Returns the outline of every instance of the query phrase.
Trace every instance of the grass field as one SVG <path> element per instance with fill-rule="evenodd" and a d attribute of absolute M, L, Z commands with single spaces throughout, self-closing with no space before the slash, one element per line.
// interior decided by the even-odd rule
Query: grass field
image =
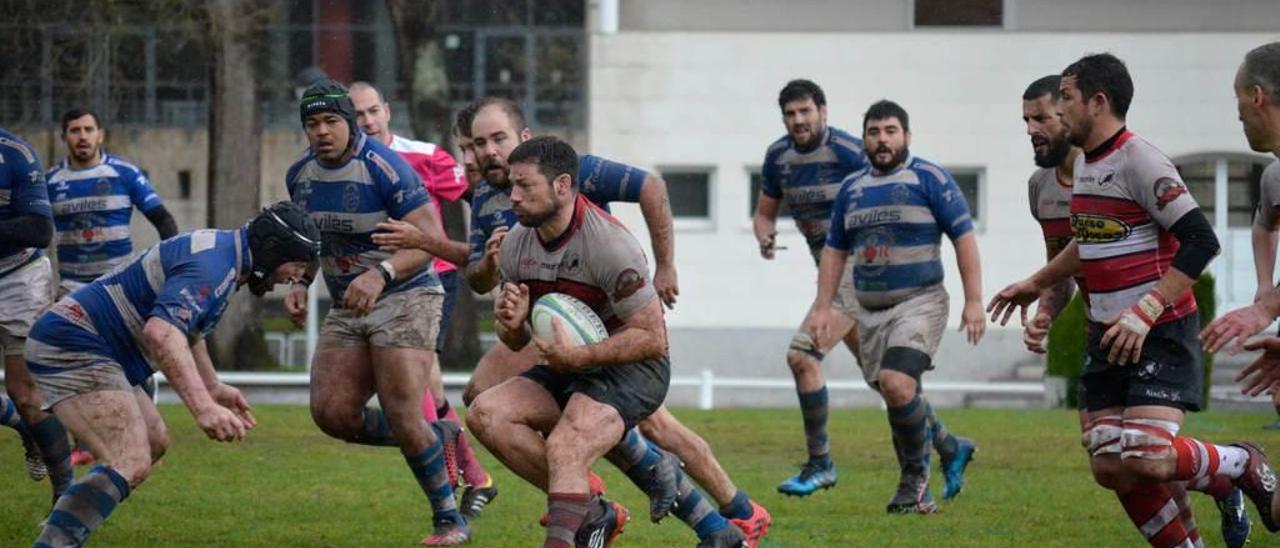
<path fill-rule="evenodd" d="M 832 450 L 840 471 L 840 486 L 806 499 L 785 499 L 773 490 L 778 481 L 792 473 L 804 450 L 798 411 L 745 410 L 679 411 L 675 414 L 710 441 L 723 464 L 738 483 L 772 511 L 775 522 L 765 547 L 912 546 L 1145 546 L 1111 495 L 1092 485 L 1079 443 L 1075 416 L 1067 411 L 944 410 L 942 417 L 952 430 L 977 439 L 980 450 L 965 493 L 934 516 L 888 516 L 882 511 L 897 481 L 885 416 L 878 410 L 836 411 L 831 417 Z M 164 406 L 174 443 L 163 463 L 91 539 L 92 546 L 413 546 L 429 530 L 429 508 L 396 450 L 347 445 L 325 437 L 311 422 L 304 406 L 262 406 L 257 409 L 260 426 L 244 444 L 224 445 L 207 441 L 183 407 Z M 497 475 L 502 494 L 474 524 L 474 546 L 537 546 L 543 532 L 536 522 L 544 507 L 544 496 L 499 467 L 486 453 L 484 460 Z M 0 546 L 27 546 L 38 535 L 37 525 L 48 508 L 48 483 L 30 483 L 22 469 L 20 443 L 10 430 L 0 428 L 0 482 L 6 507 L 0 513 Z M 598 465 L 613 495 L 633 511 L 633 518 L 616 546 L 694 546 L 694 534 L 672 517 L 661 525 L 648 524 L 646 500 L 611 467 Z M 1250 437 L 1280 452 L 1280 435 L 1258 429 L 1270 417 L 1253 414 L 1211 413 L 1192 417 L 1185 432 L 1220 442 Z M 1206 496 L 1192 495 L 1207 545 L 1221 545 L 1217 511 Z M 1280 546 L 1280 535 L 1270 536 L 1256 524 L 1252 547 Z M 941 477 L 935 474 L 934 493 L 941 494 Z"/>

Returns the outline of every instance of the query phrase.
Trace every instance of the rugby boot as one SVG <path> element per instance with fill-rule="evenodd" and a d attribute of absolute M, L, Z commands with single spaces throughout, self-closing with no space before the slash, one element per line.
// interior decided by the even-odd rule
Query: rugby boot
<path fill-rule="evenodd" d="M 938 506 L 932 496 L 928 486 L 928 475 L 903 474 L 896 492 L 886 508 L 887 512 L 893 514 L 932 514 L 937 512 Z"/>
<path fill-rule="evenodd" d="M 588 470 L 589 494 L 594 497 L 603 495 L 606 491 L 606 487 L 602 479 L 592 471 Z M 546 527 L 549 523 L 549 514 L 544 512 L 539 520 L 539 525 Z"/>
<path fill-rule="evenodd" d="M 24 459 L 27 472 L 30 478 L 34 481 L 39 481 L 45 478 L 48 473 L 47 467 L 44 463 L 37 445 L 29 433 L 24 430 L 20 430 L 21 439 L 24 449 Z"/>
<path fill-rule="evenodd" d="M 957 447 L 955 453 L 949 457 L 941 456 L 941 466 L 945 481 L 945 487 L 942 500 L 946 501 L 951 500 L 960 494 L 964 486 L 964 475 L 967 467 L 974 459 L 977 448 L 972 440 L 957 436 Z"/>
<path fill-rule="evenodd" d="M 735 525 L 730 522 L 729 526 L 709 535 L 697 544 L 697 548 L 742 548 L 748 546 L 745 534 Z"/>
<path fill-rule="evenodd" d="M 617 536 L 622 533 L 624 527 L 629 518 L 629 512 L 619 503 L 607 500 L 602 497 L 596 497 L 594 506 L 575 535 L 575 548 L 606 548 L 612 545 Z"/>
<path fill-rule="evenodd" d="M 741 519 L 730 519 L 729 521 L 738 527 L 745 534 L 745 545 L 749 548 L 757 548 L 761 540 L 765 537 L 772 522 L 772 518 L 768 511 L 754 501 L 751 501 L 752 514 L 749 518 Z"/>
<path fill-rule="evenodd" d="M 682 472 L 680 460 L 674 455 L 665 451 L 661 451 L 662 457 L 645 475 L 644 485 L 637 484 L 646 494 L 650 500 L 650 518 L 653 523 L 658 523 L 669 514 L 674 507 L 678 496 L 678 486 L 679 476 Z"/>
<path fill-rule="evenodd" d="M 421 544 L 427 546 L 452 546 L 464 544 L 469 541 L 471 532 L 469 527 L 465 521 L 457 522 L 449 520 L 439 520 L 435 523 L 433 533 L 422 540 Z"/>
<path fill-rule="evenodd" d="M 459 471 L 456 455 L 457 441 L 462 431 L 461 425 L 451 420 L 443 419 L 429 423 L 443 446 L 444 457 L 449 483 L 451 487 L 458 485 Z"/>
<path fill-rule="evenodd" d="M 1253 442 L 1246 441 L 1231 445 L 1247 450 L 1249 454 L 1249 460 L 1244 473 L 1241 477 L 1236 479 L 1236 486 L 1253 502 L 1264 525 L 1268 531 L 1275 532 L 1280 531 L 1280 525 L 1272 514 L 1272 504 L 1277 485 L 1276 477 L 1272 469 L 1268 464 L 1265 452 Z"/>
<path fill-rule="evenodd" d="M 499 492 L 495 482 L 491 475 L 486 486 L 477 486 L 467 485 L 463 491 L 459 509 L 463 516 L 469 520 L 478 518 L 485 507 L 496 498 Z"/>
<path fill-rule="evenodd" d="M 828 489 L 835 486 L 837 482 L 837 474 L 833 463 L 829 461 L 825 464 L 811 460 L 803 466 L 800 473 L 786 480 L 777 486 L 777 491 L 785 495 L 806 497 L 819 489 Z"/>
<path fill-rule="evenodd" d="M 1235 488 L 1227 496 L 1215 499 L 1215 503 L 1220 512 L 1221 528 L 1224 543 L 1229 548 L 1241 548 L 1247 543 L 1251 530 L 1251 521 L 1244 504 L 1244 497 L 1241 489 Z"/>

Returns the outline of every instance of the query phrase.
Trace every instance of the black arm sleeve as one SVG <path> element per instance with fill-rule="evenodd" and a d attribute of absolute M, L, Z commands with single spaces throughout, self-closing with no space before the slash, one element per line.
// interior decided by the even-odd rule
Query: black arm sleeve
<path fill-rule="evenodd" d="M 22 215 L 11 219 L 0 221 L 0 234 L 4 234 L 0 240 L 0 244 L 20 248 L 47 248 L 52 241 L 54 229 L 52 220 L 39 215 Z"/>
<path fill-rule="evenodd" d="M 156 228 L 161 240 L 165 240 L 178 234 L 178 229 L 174 218 L 162 204 L 145 213 L 145 215 L 148 219 Z"/>
<path fill-rule="evenodd" d="M 1172 261 L 1172 266 L 1192 278 L 1198 277 L 1211 260 L 1218 254 L 1220 247 L 1215 232 L 1200 209 L 1196 208 L 1183 215 L 1169 230 L 1179 240 L 1180 246 Z"/>

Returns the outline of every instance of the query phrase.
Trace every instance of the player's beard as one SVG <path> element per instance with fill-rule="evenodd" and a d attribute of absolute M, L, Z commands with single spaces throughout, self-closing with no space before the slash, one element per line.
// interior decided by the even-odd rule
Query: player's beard
<path fill-rule="evenodd" d="M 1049 139 L 1048 147 L 1043 155 L 1035 153 L 1034 161 L 1037 166 L 1043 168 L 1051 168 L 1059 166 L 1065 159 L 1069 153 L 1071 148 L 1066 131 L 1055 139 Z"/>
<path fill-rule="evenodd" d="M 492 186 L 505 190 L 510 188 L 509 171 L 509 166 L 504 162 L 486 159 L 480 162 L 481 176 Z M 493 172 L 501 172 L 497 175 L 492 175 Z"/>
<path fill-rule="evenodd" d="M 94 160 L 99 155 L 99 148 L 92 146 L 86 148 L 78 147 L 79 146 L 72 148 L 72 154 L 78 163 L 87 163 Z"/>
<path fill-rule="evenodd" d="M 892 147 L 882 146 L 868 154 L 868 160 L 875 169 L 881 172 L 886 172 L 892 170 L 905 162 L 909 154 L 909 147 L 905 146 L 899 150 L 894 151 Z M 888 163 L 882 163 L 877 161 L 878 154 L 887 151 L 893 151 L 892 157 Z"/>
<path fill-rule="evenodd" d="M 522 212 L 518 209 L 515 209 L 517 220 L 521 225 L 531 228 L 538 228 L 557 215 L 565 205 L 555 202 L 553 197 L 552 205 L 543 211 Z"/>

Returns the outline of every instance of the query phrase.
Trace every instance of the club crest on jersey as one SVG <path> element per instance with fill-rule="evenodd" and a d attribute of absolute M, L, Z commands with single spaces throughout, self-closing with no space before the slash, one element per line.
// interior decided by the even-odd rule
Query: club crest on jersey
<path fill-rule="evenodd" d="M 1132 230 L 1130 225 L 1114 217 L 1092 214 L 1072 214 L 1070 222 L 1073 234 L 1079 243 L 1086 244 L 1110 243 L 1122 240 L 1129 236 Z"/>
<path fill-rule="evenodd" d="M 901 205 L 909 203 L 911 199 L 911 193 L 904 184 L 897 184 L 891 192 L 891 199 L 894 204 Z"/>
<path fill-rule="evenodd" d="M 894 234 L 886 227 L 875 227 L 863 232 L 860 236 L 857 249 L 855 253 L 859 259 L 857 265 L 859 273 L 863 275 L 874 276 L 884 272 L 891 259 L 891 251 L 895 242 Z"/>
<path fill-rule="evenodd" d="M 635 269 L 628 268 L 620 273 L 615 284 L 613 296 L 614 300 L 621 300 L 633 295 L 645 286 L 645 278 Z"/>
<path fill-rule="evenodd" d="M 342 204 L 345 211 L 350 212 L 355 212 L 359 209 L 360 203 L 360 189 L 356 183 L 349 183 L 344 187 L 342 198 Z"/>
<path fill-rule="evenodd" d="M 101 196 L 105 196 L 111 194 L 112 186 L 109 180 L 105 178 L 99 178 L 95 185 L 95 193 Z"/>
<path fill-rule="evenodd" d="M 1160 178 L 1154 185 L 1154 191 L 1157 209 L 1162 210 L 1168 205 L 1187 192 L 1187 188 L 1181 181 L 1171 178 Z"/>

